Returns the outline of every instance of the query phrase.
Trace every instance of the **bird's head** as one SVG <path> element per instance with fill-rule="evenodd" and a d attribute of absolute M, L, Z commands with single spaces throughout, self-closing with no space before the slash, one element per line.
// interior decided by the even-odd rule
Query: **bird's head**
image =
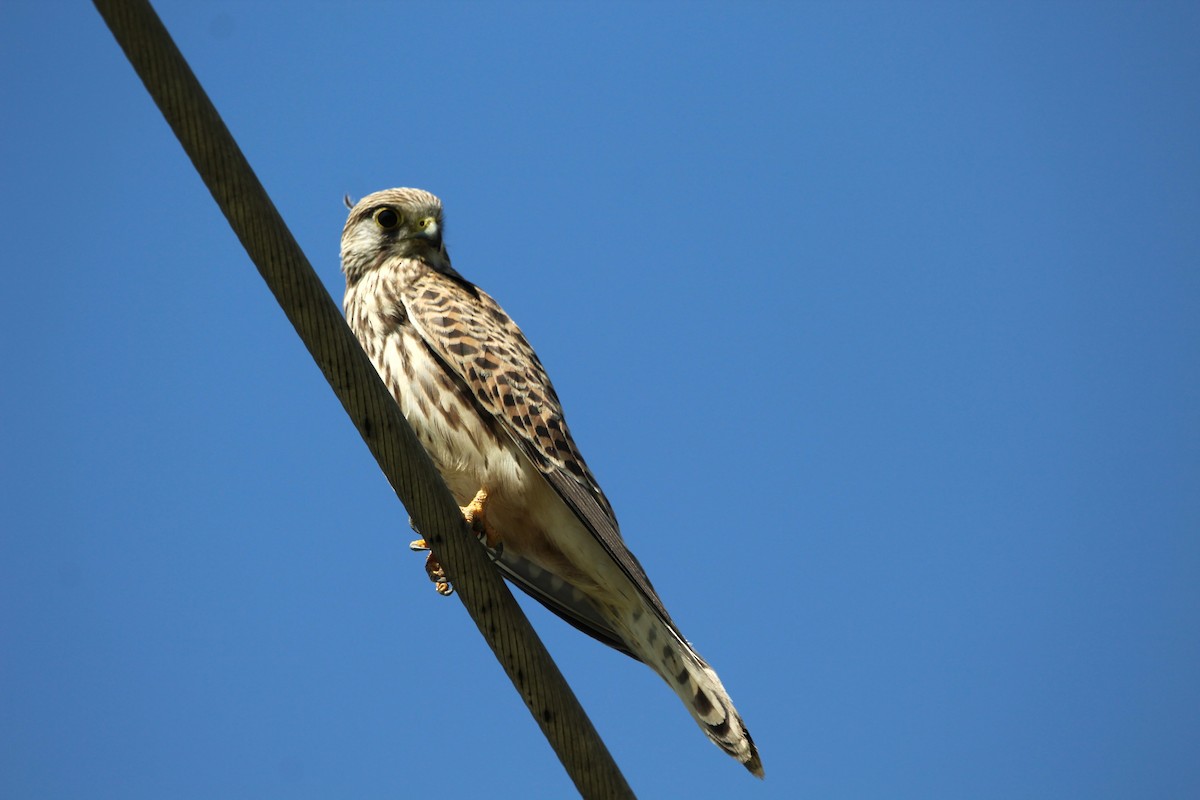
<path fill-rule="evenodd" d="M 442 237 L 443 229 L 442 204 L 436 196 L 420 189 L 396 188 L 374 193 L 363 198 L 351 208 L 341 239 L 342 268 L 348 280 L 355 280 L 390 258 L 396 257 L 420 259 L 436 270 L 454 275 Z"/>

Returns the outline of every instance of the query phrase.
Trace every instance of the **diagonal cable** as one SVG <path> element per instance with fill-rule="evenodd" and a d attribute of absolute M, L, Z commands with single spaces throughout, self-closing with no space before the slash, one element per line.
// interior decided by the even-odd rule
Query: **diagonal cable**
<path fill-rule="evenodd" d="M 217 112 L 147 0 L 93 0 L 97 8 L 188 155 L 250 257 L 334 391 L 416 525 L 437 554 L 464 604 L 584 798 L 630 798 L 634 795 L 571 690 L 482 549 L 469 533 L 457 505 L 324 287 L 300 249 Z"/>

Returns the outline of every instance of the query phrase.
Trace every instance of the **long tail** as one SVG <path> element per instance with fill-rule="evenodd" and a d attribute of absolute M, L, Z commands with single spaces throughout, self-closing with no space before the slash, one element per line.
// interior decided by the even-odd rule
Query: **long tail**
<path fill-rule="evenodd" d="M 716 745 L 739 761 L 755 776 L 762 778 L 764 774 L 757 748 L 717 674 L 676 630 L 653 614 L 649 614 L 652 628 L 637 649 L 637 655 L 657 672 L 673 689 L 703 731 Z"/>

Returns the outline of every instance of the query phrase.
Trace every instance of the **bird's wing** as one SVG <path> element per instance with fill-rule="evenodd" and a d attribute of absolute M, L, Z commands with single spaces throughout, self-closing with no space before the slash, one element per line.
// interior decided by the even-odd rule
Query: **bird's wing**
<path fill-rule="evenodd" d="M 508 434 L 645 597 L 650 607 L 672 628 L 676 628 L 642 567 L 623 542 L 611 507 L 572 440 L 555 390 L 539 359 L 517 326 L 490 296 L 465 280 L 457 280 L 429 271 L 410 284 L 404 300 L 409 316 L 430 350 L 466 388 L 480 408 Z M 552 591 L 548 580 L 538 581 L 528 572 L 512 565 L 505 571 L 523 589 L 566 620 L 608 644 L 628 652 L 588 602 L 583 610 L 561 591 Z"/>

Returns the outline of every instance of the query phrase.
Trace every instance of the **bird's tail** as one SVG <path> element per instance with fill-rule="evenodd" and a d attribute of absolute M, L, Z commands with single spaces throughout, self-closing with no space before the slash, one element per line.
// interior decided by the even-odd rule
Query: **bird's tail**
<path fill-rule="evenodd" d="M 739 761 L 755 776 L 762 778 L 764 773 L 757 749 L 748 731 L 717 674 L 678 632 L 674 627 L 664 622 L 655 615 L 646 614 L 653 617 L 652 625 L 656 628 L 648 637 L 639 639 L 646 646 L 638 648 L 637 656 L 654 669 L 673 689 L 703 731 L 716 745 Z"/>

